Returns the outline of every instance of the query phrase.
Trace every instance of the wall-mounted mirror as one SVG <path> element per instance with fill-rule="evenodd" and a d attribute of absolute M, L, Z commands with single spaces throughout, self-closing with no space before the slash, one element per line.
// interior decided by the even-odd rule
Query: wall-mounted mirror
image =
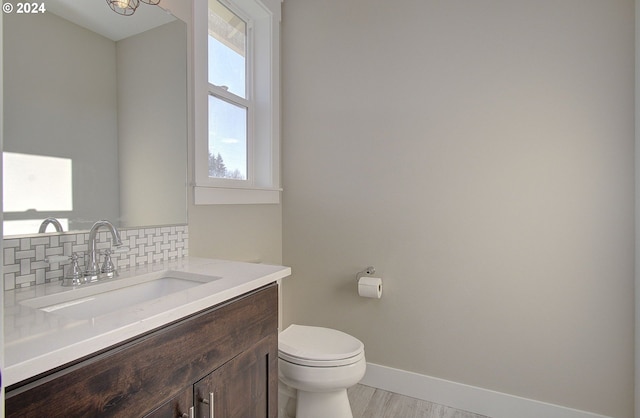
<path fill-rule="evenodd" d="M 113 12 L 104 0 L 44 0 L 45 13 L 28 13 L 4 13 L 3 30 L 3 95 L 4 115 L 3 184 L 4 236 L 38 233 L 39 224 L 47 217 L 59 218 L 65 231 L 87 230 L 97 219 L 110 219 L 120 227 L 136 227 L 186 223 L 187 105 L 187 25 L 158 7 L 141 3 L 133 16 L 122 16 Z M 48 232 L 55 231 L 50 224 Z"/>

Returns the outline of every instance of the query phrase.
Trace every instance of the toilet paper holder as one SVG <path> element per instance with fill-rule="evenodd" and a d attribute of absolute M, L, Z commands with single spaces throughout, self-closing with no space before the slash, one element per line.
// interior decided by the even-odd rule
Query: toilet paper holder
<path fill-rule="evenodd" d="M 372 276 L 375 272 L 375 267 L 373 266 L 368 266 L 363 270 L 357 273 L 356 276 L 356 281 L 359 281 L 360 278 L 366 275 L 367 276 Z"/>

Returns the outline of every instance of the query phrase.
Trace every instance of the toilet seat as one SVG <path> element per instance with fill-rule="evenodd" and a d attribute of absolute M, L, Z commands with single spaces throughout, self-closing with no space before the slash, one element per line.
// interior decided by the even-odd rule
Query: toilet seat
<path fill-rule="evenodd" d="M 361 341 L 346 333 L 333 329 L 299 325 L 290 326 L 279 335 L 279 358 L 290 363 L 311 367 L 332 367 L 343 366 L 355 363 L 364 358 L 364 346 Z"/>

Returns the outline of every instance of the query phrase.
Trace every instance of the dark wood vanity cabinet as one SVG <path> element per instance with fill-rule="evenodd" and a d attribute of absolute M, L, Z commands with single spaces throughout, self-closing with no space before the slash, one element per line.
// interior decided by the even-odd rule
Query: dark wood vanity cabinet
<path fill-rule="evenodd" d="M 176 322 L 52 372 L 7 388 L 5 410 L 6 417 L 108 417 L 189 418 L 192 406 L 194 418 L 277 418 L 277 285 L 273 284 Z M 212 400 L 214 416 L 210 416 Z"/>

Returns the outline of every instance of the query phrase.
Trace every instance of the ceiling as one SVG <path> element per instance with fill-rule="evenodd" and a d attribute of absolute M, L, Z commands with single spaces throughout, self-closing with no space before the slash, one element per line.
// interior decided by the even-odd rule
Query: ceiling
<path fill-rule="evenodd" d="M 74 23 L 88 29 L 112 40 L 117 41 L 172 21 L 175 17 L 160 7 L 148 5 L 141 2 L 135 13 L 130 16 L 125 16 L 115 13 L 104 0 L 48 0 L 46 6 L 48 11 Z"/>

